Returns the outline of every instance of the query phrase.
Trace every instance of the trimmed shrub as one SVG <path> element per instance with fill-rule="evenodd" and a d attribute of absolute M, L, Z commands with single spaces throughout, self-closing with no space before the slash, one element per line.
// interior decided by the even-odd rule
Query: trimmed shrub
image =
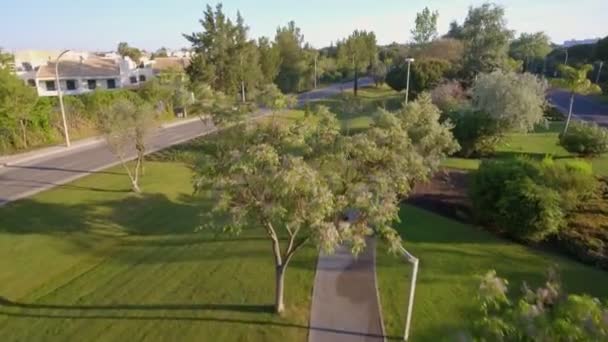
<path fill-rule="evenodd" d="M 570 161 L 560 164 L 555 163 L 552 158 L 545 158 L 541 164 L 541 168 L 542 176 L 541 181 L 548 187 L 559 191 L 562 203 L 562 207 L 567 211 L 573 210 L 580 206 L 583 202 L 589 199 L 595 195 L 599 185 L 598 181 L 594 175 L 590 164 L 584 161 L 578 160 Z"/>
<path fill-rule="evenodd" d="M 503 196 L 505 184 L 510 181 L 518 181 L 527 178 L 538 178 L 540 174 L 540 168 L 528 159 L 518 158 L 507 160 L 483 160 L 474 175 L 470 188 L 470 196 L 477 218 L 482 221 L 493 221 L 497 210 L 497 204 Z"/>
<path fill-rule="evenodd" d="M 564 214 L 561 207 L 561 198 L 557 191 L 536 183 L 531 178 L 527 177 L 522 179 L 507 181 L 501 190 L 500 199 L 496 204 L 497 210 L 496 216 L 497 224 L 515 238 L 536 242 L 541 241 L 546 237 L 557 232 L 565 225 Z"/>
<path fill-rule="evenodd" d="M 464 109 L 451 112 L 447 115 L 453 126 L 452 132 L 461 147 L 459 154 L 464 157 L 481 156 L 490 154 L 494 152 L 498 143 L 502 136 L 498 121 L 494 118 L 486 113 L 469 109 Z"/>
<path fill-rule="evenodd" d="M 431 95 L 433 103 L 445 114 L 462 108 L 467 101 L 465 92 L 461 84 L 457 81 L 454 80 L 441 83 L 431 91 Z"/>
<path fill-rule="evenodd" d="M 572 122 L 568 130 L 565 134 L 560 135 L 559 144 L 569 152 L 578 154 L 584 156 L 593 156 L 608 152 L 608 130 L 599 126 L 595 123 L 581 122 Z"/>

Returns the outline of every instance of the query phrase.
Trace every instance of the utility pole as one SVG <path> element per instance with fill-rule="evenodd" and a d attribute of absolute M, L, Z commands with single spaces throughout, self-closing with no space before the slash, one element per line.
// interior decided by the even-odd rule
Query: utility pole
<path fill-rule="evenodd" d="M 565 59 L 564 64 L 567 65 L 568 65 L 568 60 L 569 56 L 568 51 L 568 47 L 566 47 L 565 50 Z"/>
<path fill-rule="evenodd" d="M 317 87 L 317 62 L 318 54 L 315 54 L 314 63 L 314 89 L 318 88 Z"/>
<path fill-rule="evenodd" d="M 406 58 L 407 66 L 407 73 L 406 88 L 406 92 L 405 103 L 407 106 L 409 99 L 409 93 L 410 77 L 411 63 L 412 63 L 416 60 L 413 58 Z"/>
<path fill-rule="evenodd" d="M 58 94 L 59 99 L 64 131 L 64 135 L 66 147 L 70 147 L 70 141 L 67 123 L 65 111 L 62 94 L 61 86 L 59 78 L 59 70 L 58 70 L 60 58 L 71 50 L 64 50 L 57 58 L 55 64 L 55 77 Z"/>
<path fill-rule="evenodd" d="M 604 61 L 600 61 L 599 68 L 596 79 L 596 84 L 599 84 L 602 70 Z"/>

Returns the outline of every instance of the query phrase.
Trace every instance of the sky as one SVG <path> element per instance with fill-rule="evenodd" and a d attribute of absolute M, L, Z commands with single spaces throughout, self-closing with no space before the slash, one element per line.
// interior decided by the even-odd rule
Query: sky
<path fill-rule="evenodd" d="M 153 51 L 162 46 L 175 49 L 189 46 L 181 34 L 200 30 L 199 20 L 207 3 L 217 3 L 204 0 L 0 0 L 0 47 L 11 51 L 23 49 L 65 49 L 105 51 L 115 49 L 118 42 L 125 41 L 133 46 Z M 250 37 L 268 36 L 273 37 L 277 27 L 293 20 L 301 28 L 306 40 L 317 48 L 327 46 L 332 42 L 347 36 L 355 29 L 373 30 L 380 44 L 395 42 L 404 43 L 409 41 L 416 14 L 426 6 L 439 12 L 438 28 L 440 33 L 445 33 L 453 20 L 463 21 L 470 6 L 482 4 L 483 0 L 263 0 L 223 0 L 224 8 L 227 14 L 234 17 L 239 9 L 250 29 Z M 508 26 L 518 33 L 542 31 L 548 34 L 555 43 L 562 43 L 566 40 L 603 37 L 608 35 L 608 0 L 498 0 L 494 2 L 505 7 Z"/>

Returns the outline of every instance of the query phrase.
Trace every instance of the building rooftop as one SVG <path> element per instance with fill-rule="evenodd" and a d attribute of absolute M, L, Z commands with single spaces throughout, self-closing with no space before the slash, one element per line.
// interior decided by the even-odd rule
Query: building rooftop
<path fill-rule="evenodd" d="M 62 60 L 59 64 L 59 74 L 60 78 L 65 78 L 110 77 L 118 77 L 120 74 L 120 66 L 115 59 L 111 59 L 95 57 L 90 57 L 79 61 L 71 60 Z M 49 62 L 46 64 L 41 66 L 37 72 L 37 77 L 42 78 L 55 78 L 55 62 Z"/>
<path fill-rule="evenodd" d="M 155 73 L 170 70 L 174 70 L 182 72 L 186 70 L 185 69 L 190 63 L 190 58 L 174 57 L 156 57 L 153 61 L 152 68 Z"/>

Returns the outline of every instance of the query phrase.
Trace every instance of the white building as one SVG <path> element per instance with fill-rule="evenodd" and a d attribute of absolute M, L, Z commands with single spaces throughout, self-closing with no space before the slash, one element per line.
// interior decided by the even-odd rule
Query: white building
<path fill-rule="evenodd" d="M 112 89 L 136 87 L 156 76 L 163 71 L 173 71 L 182 72 L 189 63 L 189 58 L 168 57 L 142 62 L 138 65 L 128 57 L 122 57 L 114 53 L 105 53 L 97 54 L 86 52 L 73 52 L 69 51 L 60 59 L 58 68 L 59 82 L 64 95 L 76 95 L 86 93 L 98 89 Z M 58 96 L 56 77 L 56 59 L 60 51 L 29 51 L 15 54 L 15 73 L 29 85 L 36 88 L 39 96 Z"/>

